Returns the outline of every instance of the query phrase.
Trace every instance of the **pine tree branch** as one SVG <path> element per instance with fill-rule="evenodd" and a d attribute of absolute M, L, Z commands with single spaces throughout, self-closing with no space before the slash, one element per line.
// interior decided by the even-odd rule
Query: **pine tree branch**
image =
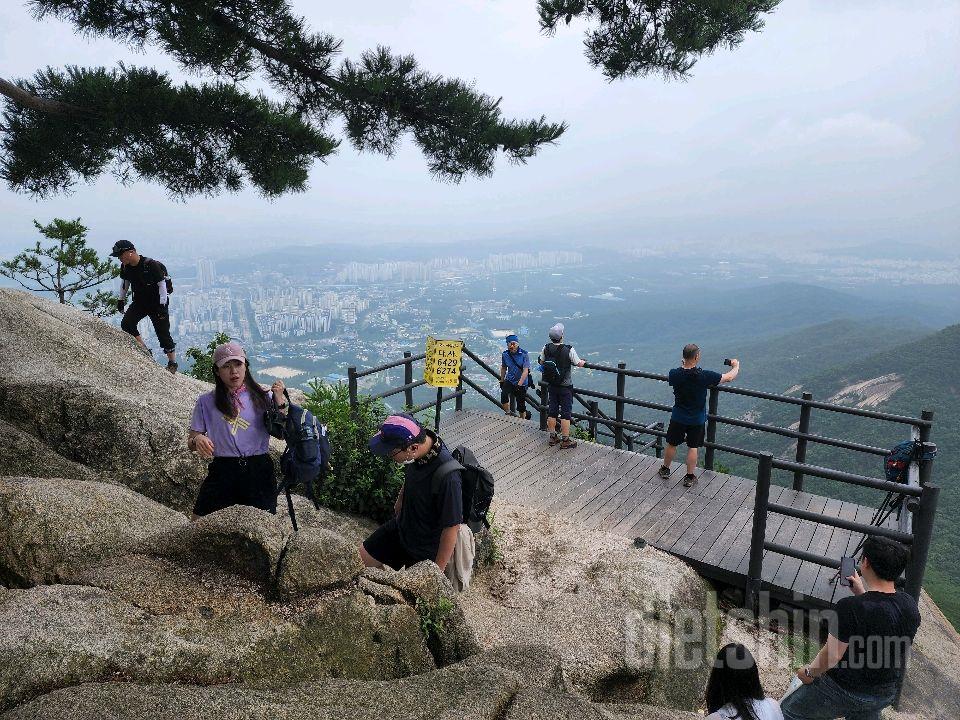
<path fill-rule="evenodd" d="M 0 77 L 0 95 L 4 95 L 25 108 L 44 113 L 59 115 L 88 115 L 92 111 L 74 105 L 36 96 L 24 90 L 17 85 Z"/>

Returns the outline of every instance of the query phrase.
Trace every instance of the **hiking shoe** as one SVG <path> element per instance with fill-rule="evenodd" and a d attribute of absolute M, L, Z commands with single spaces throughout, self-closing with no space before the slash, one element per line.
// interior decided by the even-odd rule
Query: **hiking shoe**
<path fill-rule="evenodd" d="M 671 472 L 670 468 L 662 464 L 658 471 L 658 475 L 662 478 L 666 479 L 670 477 Z"/>
<path fill-rule="evenodd" d="M 549 445 L 554 446 L 560 443 L 561 441 L 560 437 L 556 433 L 551 433 L 549 440 Z"/>
<path fill-rule="evenodd" d="M 152 359 L 153 359 L 153 353 L 151 349 L 147 347 L 141 346 L 140 345 L 140 349 L 143 354 L 148 357 Z"/>
<path fill-rule="evenodd" d="M 178 369 L 178 363 L 174 361 L 168 361 L 166 368 L 168 371 L 175 374 Z"/>
<path fill-rule="evenodd" d="M 532 418 L 532 415 L 530 411 L 525 411 L 524 415 L 524 419 L 529 420 Z"/>
<path fill-rule="evenodd" d="M 697 477 L 693 474 L 688 474 L 684 475 L 683 486 L 686 487 L 691 487 L 697 482 Z"/>
<path fill-rule="evenodd" d="M 570 438 L 563 438 L 560 443 L 560 449 L 567 449 L 574 448 L 578 445 L 577 441 Z"/>

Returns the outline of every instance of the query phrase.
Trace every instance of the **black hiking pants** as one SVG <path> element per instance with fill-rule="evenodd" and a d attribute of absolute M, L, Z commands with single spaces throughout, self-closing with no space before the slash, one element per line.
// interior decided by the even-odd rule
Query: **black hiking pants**
<path fill-rule="evenodd" d="M 511 396 L 515 397 L 517 410 L 521 416 L 525 415 L 526 409 L 527 386 L 518 386 L 514 383 L 505 380 L 501 382 L 501 404 L 505 404 L 509 402 Z"/>
<path fill-rule="evenodd" d="M 126 311 L 121 322 L 121 329 L 135 337 L 140 334 L 137 326 L 142 319 L 149 316 L 161 347 L 164 353 L 174 352 L 176 345 L 170 334 L 170 322 L 168 306 L 157 303 L 149 304 L 138 302 L 135 297 L 130 306 Z"/>

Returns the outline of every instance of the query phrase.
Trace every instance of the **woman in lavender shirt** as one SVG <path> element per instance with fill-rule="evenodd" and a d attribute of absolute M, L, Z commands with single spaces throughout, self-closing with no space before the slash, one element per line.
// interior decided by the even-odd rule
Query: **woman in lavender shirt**
<path fill-rule="evenodd" d="M 284 383 L 277 379 L 269 392 L 263 390 L 253 377 L 243 348 L 237 342 L 229 342 L 216 347 L 213 358 L 216 389 L 199 397 L 193 411 L 187 443 L 188 448 L 207 458 L 212 458 L 206 478 L 200 488 L 193 512 L 194 518 L 205 515 L 235 504 L 250 505 L 272 513 L 276 513 L 277 499 L 273 462 L 269 454 L 269 436 L 264 420 L 264 412 L 280 397 L 277 407 L 284 408 Z"/>

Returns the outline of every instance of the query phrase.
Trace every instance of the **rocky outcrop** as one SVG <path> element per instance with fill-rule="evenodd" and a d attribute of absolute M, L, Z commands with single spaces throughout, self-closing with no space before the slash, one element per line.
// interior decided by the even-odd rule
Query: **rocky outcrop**
<path fill-rule="evenodd" d="M 357 544 L 330 530 L 310 528 L 304 528 L 287 543 L 278 572 L 277 584 L 280 592 L 286 597 L 294 597 L 322 592 L 353 581 L 364 571 L 364 565 L 360 558 Z"/>
<path fill-rule="evenodd" d="M 60 305 L 25 292 L 0 287 L 0 333 L 4 334 L 0 362 L 0 420 L 16 428 L 23 444 L 25 435 L 48 449 L 58 462 L 84 466 L 102 480 L 121 483 L 178 511 L 190 509 L 207 464 L 195 454 L 183 452 L 187 427 L 195 399 L 211 387 L 182 374 L 172 376 L 136 349 L 132 337 L 71 306 Z M 15 458 L 0 465 L 0 475 L 32 475 Z M 41 473 L 49 476 L 57 474 L 52 470 Z M 66 477 L 77 477 L 78 473 L 66 473 Z"/>
<path fill-rule="evenodd" d="M 241 575 L 267 586 L 271 585 L 288 539 L 277 516 L 249 506 L 236 505 L 200 518 L 186 527 L 170 531 L 142 543 L 141 549 L 144 553 L 170 557 L 182 564 L 212 567 Z"/>
<path fill-rule="evenodd" d="M 168 530 L 181 530 L 188 523 L 185 517 L 122 486 L 65 478 L 9 478 L 0 478 L 0 580 L 9 586 L 24 587 L 45 583 L 54 583 L 72 580 L 82 566 L 101 559 L 129 552 L 146 538 Z"/>
<path fill-rule="evenodd" d="M 252 687 L 275 688 L 326 678 L 383 679 L 408 677 L 462 660 L 479 648 L 446 579 L 431 562 L 403 573 L 381 571 L 377 581 L 363 576 L 356 542 L 325 528 L 304 526 L 299 534 L 290 533 L 288 518 L 237 505 L 190 523 L 185 516 L 120 486 L 88 481 L 39 478 L 0 478 L 0 576 L 12 587 L 0 593 L 0 710 L 54 689 L 120 679 L 137 683 L 246 684 Z M 449 602 L 440 636 L 424 632 L 422 596 Z M 304 520 L 351 526 L 349 517 L 332 523 L 325 513 L 306 514 Z"/>
<path fill-rule="evenodd" d="M 476 572 L 471 589 L 460 602 L 483 648 L 493 648 L 519 638 L 556 649 L 562 659 L 562 667 L 574 686 L 598 702 L 640 702 L 683 709 L 697 709 L 701 700 L 709 668 L 703 662 L 688 670 L 675 661 L 684 652 L 702 651 L 702 643 L 681 647 L 686 617 L 709 617 L 713 602 L 705 582 L 685 564 L 652 548 L 637 550 L 625 538 L 588 531 L 561 518 L 523 508 L 497 504 L 495 518 L 501 560 Z"/>
<path fill-rule="evenodd" d="M 229 717 L 238 720 L 378 720 L 387 717 L 397 720 L 422 720 L 429 717 L 444 720 L 660 720 L 695 720 L 697 715 L 638 705 L 599 705 L 569 691 L 561 681 L 559 658 L 548 648 L 532 646 L 510 646 L 472 657 L 460 664 L 390 682 L 365 682 L 331 679 L 274 689 L 255 689 L 242 685 L 220 685 L 212 687 L 172 684 L 91 683 L 49 692 L 2 715 L 3 720 L 34 720 L 68 716 L 73 720 L 98 720 L 108 714 L 116 720 L 198 720 L 213 717 Z"/>

